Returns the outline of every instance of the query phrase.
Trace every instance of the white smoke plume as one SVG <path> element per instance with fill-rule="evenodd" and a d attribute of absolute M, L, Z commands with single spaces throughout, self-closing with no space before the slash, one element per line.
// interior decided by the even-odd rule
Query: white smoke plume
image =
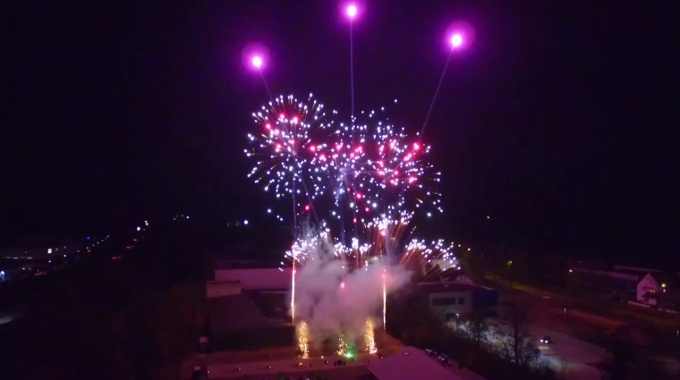
<path fill-rule="evenodd" d="M 371 264 L 353 269 L 336 255 L 334 245 L 322 234 L 307 226 L 301 238 L 305 240 L 307 250 L 304 264 L 296 272 L 295 309 L 295 321 L 305 321 L 309 326 L 313 343 L 316 347 L 324 339 L 329 338 L 333 339 L 342 334 L 348 342 L 358 343 L 364 332 L 367 319 L 375 321 L 375 326 L 379 326 L 382 322 L 383 288 L 383 274 L 388 294 L 408 282 L 411 274 L 398 265 L 392 266 L 378 260 Z"/>

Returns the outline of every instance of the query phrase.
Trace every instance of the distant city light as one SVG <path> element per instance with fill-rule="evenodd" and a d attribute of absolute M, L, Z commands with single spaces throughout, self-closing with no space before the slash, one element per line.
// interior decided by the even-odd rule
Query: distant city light
<path fill-rule="evenodd" d="M 188 216 L 187 214 L 186 219 L 189 220 L 190 218 L 189 214 Z"/>
<path fill-rule="evenodd" d="M 138 226 L 136 229 L 138 232 L 141 230 L 141 227 Z"/>
<path fill-rule="evenodd" d="M 52 248 L 48 248 L 47 251 L 48 254 L 51 254 L 52 252 Z"/>
<path fill-rule="evenodd" d="M 244 220 L 243 224 L 247 226 L 249 223 L 250 222 L 246 219 L 247 220 Z"/>

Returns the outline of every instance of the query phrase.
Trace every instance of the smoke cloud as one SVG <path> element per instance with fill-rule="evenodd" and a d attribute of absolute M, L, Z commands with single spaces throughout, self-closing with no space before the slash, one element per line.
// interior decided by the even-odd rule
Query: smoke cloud
<path fill-rule="evenodd" d="M 308 255 L 304 264 L 296 273 L 295 310 L 295 318 L 306 322 L 311 332 L 313 345 L 317 346 L 326 338 L 336 339 L 342 333 L 347 341 L 357 343 L 365 329 L 367 319 L 373 320 L 376 326 L 380 326 L 382 322 L 383 288 L 383 274 L 385 279 L 385 287 L 388 294 L 408 282 L 411 274 L 398 265 L 389 265 L 379 260 L 358 268 L 353 268 L 337 256 L 333 244 L 327 239 L 319 239 L 320 234 L 306 226 L 302 239 L 306 240 Z"/>

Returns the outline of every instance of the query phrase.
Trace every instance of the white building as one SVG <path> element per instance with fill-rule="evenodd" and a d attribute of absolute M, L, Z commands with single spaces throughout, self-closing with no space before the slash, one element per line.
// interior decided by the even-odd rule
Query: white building
<path fill-rule="evenodd" d="M 452 270 L 448 270 L 439 275 L 438 281 L 426 282 L 422 282 L 418 284 L 418 291 L 426 297 L 431 310 L 443 320 L 450 320 L 472 312 L 476 307 L 480 310 L 491 311 L 497 304 L 497 292 L 493 289 L 481 286 L 475 285 L 468 276 L 459 271 Z"/>
<path fill-rule="evenodd" d="M 636 301 L 647 304 L 653 306 L 658 306 L 658 294 L 660 291 L 660 287 L 657 281 L 648 272 L 638 283 L 636 287 Z"/>

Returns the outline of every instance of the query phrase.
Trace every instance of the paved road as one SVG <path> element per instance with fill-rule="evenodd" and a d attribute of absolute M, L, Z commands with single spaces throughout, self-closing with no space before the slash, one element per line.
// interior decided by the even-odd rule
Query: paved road
<path fill-rule="evenodd" d="M 601 372 L 596 366 L 606 358 L 606 349 L 568 335 L 570 330 L 564 322 L 563 309 L 556 308 L 554 299 L 544 299 L 540 297 L 532 304 L 533 312 L 530 333 L 538 346 L 544 359 L 552 369 L 561 374 L 566 379 L 601 380 Z M 592 325 L 604 330 L 618 327 L 623 324 L 619 321 L 578 312 L 571 310 L 570 317 L 573 321 L 585 325 Z M 506 302 L 517 301 L 518 294 L 509 292 L 500 292 L 499 299 Z M 549 345 L 539 344 L 539 340 L 544 336 L 549 336 L 554 342 Z"/>
<path fill-rule="evenodd" d="M 539 348 L 543 357 L 551 368 L 559 374 L 562 374 L 564 379 L 585 380 L 600 380 L 602 375 L 596 365 L 604 360 L 606 354 L 606 350 L 600 347 L 544 327 L 536 326 L 532 326 L 531 333 L 537 340 L 544 336 L 550 336 L 553 342 L 549 345 L 539 344 Z"/>

